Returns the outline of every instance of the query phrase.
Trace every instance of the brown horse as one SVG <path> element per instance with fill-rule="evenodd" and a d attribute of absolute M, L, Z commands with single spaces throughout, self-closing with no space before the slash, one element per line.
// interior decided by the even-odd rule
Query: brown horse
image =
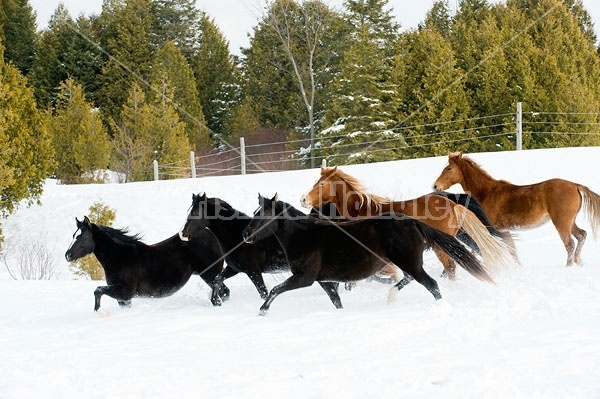
<path fill-rule="evenodd" d="M 449 154 L 449 162 L 433 185 L 435 189 L 446 189 L 455 184 L 460 184 L 464 190 L 474 196 L 480 203 L 492 224 L 498 228 L 508 230 L 522 228 L 535 227 L 551 220 L 558 232 L 567 252 L 567 266 L 577 263 L 582 264 L 580 255 L 587 233 L 576 225 L 575 218 L 584 205 L 595 237 L 600 223 L 600 196 L 585 186 L 565 180 L 556 178 L 529 185 L 515 185 L 503 180 L 497 180 L 492 177 L 470 158 L 460 153 Z M 573 236 L 578 241 L 575 246 Z"/>
<path fill-rule="evenodd" d="M 473 213 L 463 206 L 457 204 L 442 196 L 434 194 L 428 194 L 408 201 L 391 201 L 379 196 L 368 194 L 357 179 L 345 173 L 336 167 L 330 168 L 321 167 L 321 176 L 309 191 L 301 197 L 301 204 L 305 207 L 311 207 L 326 203 L 334 203 L 340 215 L 350 219 L 360 217 L 377 216 L 390 211 L 403 214 L 418 219 L 431 226 L 455 237 L 460 229 L 464 229 L 473 239 L 480 251 L 487 267 L 497 267 L 510 263 L 510 254 L 505 244 L 491 235 L 486 228 Z M 434 247 L 435 252 L 449 278 L 453 279 L 455 275 L 456 263 L 438 248 Z M 395 266 L 392 270 L 387 266 L 388 273 L 395 271 Z"/>

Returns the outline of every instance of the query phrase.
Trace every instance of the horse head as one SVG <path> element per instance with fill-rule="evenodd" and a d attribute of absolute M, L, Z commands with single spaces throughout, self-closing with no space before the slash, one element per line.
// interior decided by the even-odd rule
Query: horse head
<path fill-rule="evenodd" d="M 258 196 L 259 202 L 259 207 L 255 212 L 253 217 L 242 233 L 244 242 L 251 244 L 270 236 L 276 232 L 278 228 L 278 224 L 276 219 L 284 213 L 284 209 L 276 193 L 273 198 L 269 199 L 259 194 Z"/>
<path fill-rule="evenodd" d="M 448 154 L 448 164 L 443 170 L 440 175 L 436 180 L 433 185 L 433 189 L 437 191 L 442 191 L 446 190 L 450 187 L 455 184 L 462 184 L 463 180 L 463 176 L 462 171 L 459 164 L 462 160 L 463 156 L 462 152 Z"/>
<path fill-rule="evenodd" d="M 308 208 L 317 207 L 323 204 L 332 203 L 337 204 L 338 190 L 340 184 L 342 184 L 336 176 L 337 166 L 332 168 L 325 167 L 321 166 L 321 177 L 317 180 L 309 191 L 301 197 L 300 202 L 303 207 Z"/>
<path fill-rule="evenodd" d="M 72 262 L 93 252 L 95 248 L 95 243 L 92 232 L 92 224 L 86 215 L 82 221 L 81 221 L 76 218 L 77 229 L 73 235 L 73 241 L 66 252 L 65 257 L 68 262 Z"/>
<path fill-rule="evenodd" d="M 201 194 L 192 194 L 192 204 L 184 226 L 180 231 L 179 235 L 182 240 L 187 241 L 209 225 L 210 218 L 209 213 L 208 199 L 205 193 Z M 212 214 L 214 218 L 214 213 L 212 213 Z"/>

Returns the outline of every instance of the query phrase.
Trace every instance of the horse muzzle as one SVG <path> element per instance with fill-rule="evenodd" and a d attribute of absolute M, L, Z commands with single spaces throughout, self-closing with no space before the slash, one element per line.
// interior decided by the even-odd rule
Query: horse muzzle
<path fill-rule="evenodd" d="M 310 208 L 312 207 L 309 202 L 306 196 L 307 195 L 303 195 L 300 199 L 300 203 L 302 207 L 306 208 Z"/>
<path fill-rule="evenodd" d="M 251 244 L 255 243 L 256 240 L 255 235 L 248 233 L 244 231 L 242 235 L 244 243 Z"/>
<path fill-rule="evenodd" d="M 181 241 L 186 241 L 184 242 L 190 241 L 190 239 L 191 237 L 184 234 L 182 230 L 180 231 L 179 232 L 179 239 L 180 237 Z"/>

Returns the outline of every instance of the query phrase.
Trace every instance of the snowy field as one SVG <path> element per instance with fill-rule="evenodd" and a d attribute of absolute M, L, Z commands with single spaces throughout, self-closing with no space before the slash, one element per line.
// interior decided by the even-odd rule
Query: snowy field
<path fill-rule="evenodd" d="M 247 277 L 241 274 L 225 282 L 231 289 L 231 300 L 218 309 L 210 305 L 208 288 L 200 278 L 194 276 L 181 291 L 165 299 L 134 298 L 132 309 L 120 309 L 114 299 L 103 296 L 102 305 L 112 315 L 103 319 L 93 312 L 93 292 L 99 282 L 76 280 L 63 257 L 75 228 L 74 217 L 82 217 L 97 199 L 117 210 L 116 226 L 142 233 L 146 243 L 158 242 L 180 230 L 195 192 L 223 198 L 235 207 L 250 214 L 257 206 L 257 192 L 271 196 L 278 191 L 280 198 L 299 207 L 299 198 L 318 179 L 318 169 L 295 172 L 126 184 L 64 186 L 48 181 L 40 206 L 22 207 L 2 224 L 9 247 L 43 239 L 48 241 L 59 276 L 51 281 L 13 281 L 3 265 L 0 274 L 0 398 L 401 398 L 600 398 L 600 243 L 590 235 L 582 253 L 586 266 L 565 268 L 566 252 L 551 224 L 517 234 L 517 245 L 523 265 L 495 276 L 496 286 L 480 282 L 458 268 L 458 281 L 441 280 L 442 267 L 432 253 L 426 253 L 426 270 L 439 282 L 443 300 L 436 302 L 423 286 L 413 283 L 399 293 L 397 303 L 387 304 L 388 286 L 376 282 L 362 283 L 351 292 L 341 291 L 344 310 L 336 310 L 318 285 L 284 294 L 275 300 L 267 317 L 257 316 L 262 301 Z M 521 185 L 557 176 L 584 184 L 600 194 L 599 160 L 600 148 L 568 149 L 495 153 L 471 155 L 492 175 Z M 444 157 L 342 168 L 362 180 L 371 192 L 397 199 L 410 199 L 428 192 L 447 161 Z M 282 281 L 286 275 L 265 275 L 269 289 Z M 589 232 L 589 222 L 580 216 L 579 224 Z"/>

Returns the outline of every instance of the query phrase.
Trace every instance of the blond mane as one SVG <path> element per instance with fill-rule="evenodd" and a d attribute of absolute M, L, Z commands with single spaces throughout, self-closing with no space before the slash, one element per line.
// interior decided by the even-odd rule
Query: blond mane
<path fill-rule="evenodd" d="M 366 204 L 369 207 L 378 207 L 384 204 L 388 204 L 392 201 L 383 197 L 368 193 L 360 181 L 356 178 L 342 171 L 336 167 L 333 168 L 325 168 L 323 175 L 327 175 L 328 178 L 336 177 L 344 182 L 347 186 L 349 190 L 357 194 L 360 200 L 359 199 L 360 208 Z"/>

